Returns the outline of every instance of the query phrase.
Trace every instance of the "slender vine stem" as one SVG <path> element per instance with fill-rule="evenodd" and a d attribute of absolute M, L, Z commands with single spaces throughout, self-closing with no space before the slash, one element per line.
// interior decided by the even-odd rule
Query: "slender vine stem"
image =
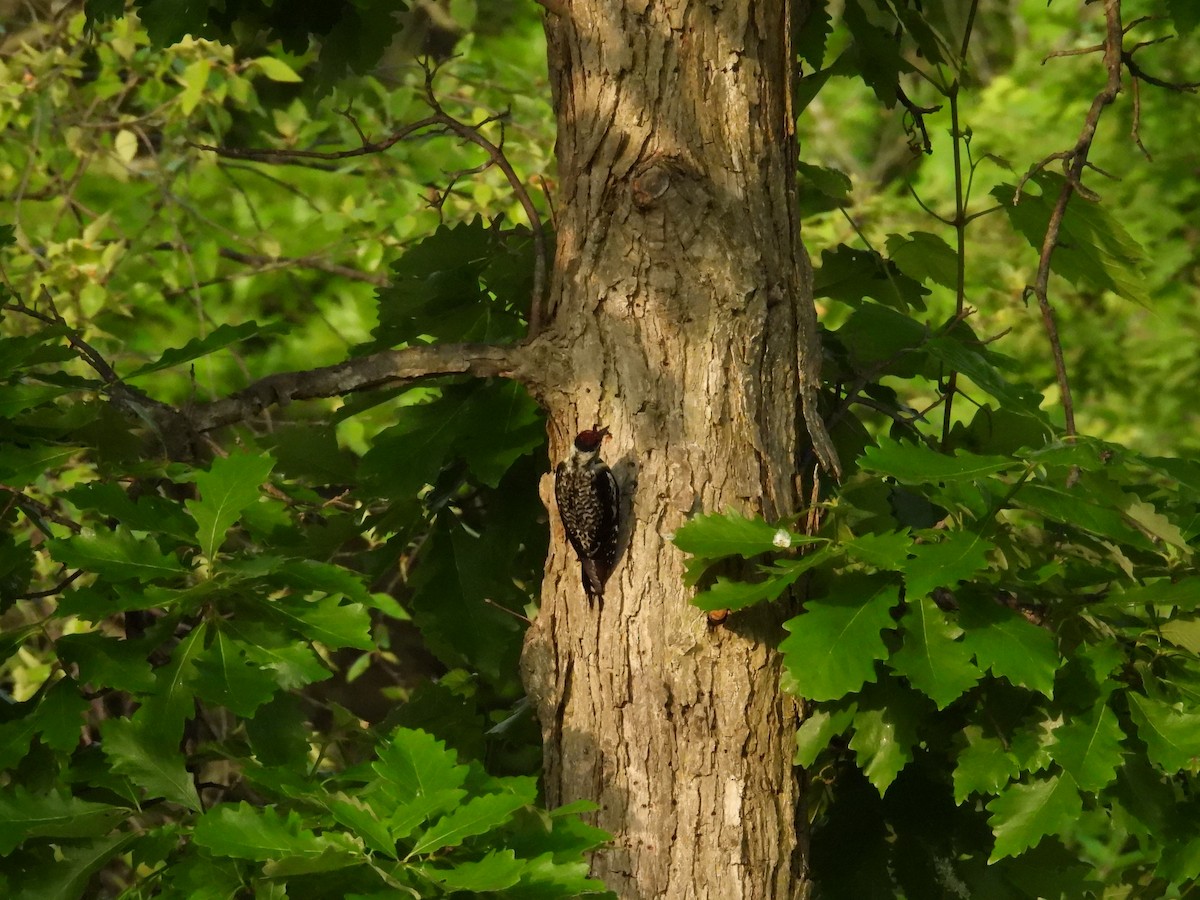
<path fill-rule="evenodd" d="M 967 65 L 967 55 L 980 0 L 973 0 L 969 10 L 958 60 L 958 72 L 947 90 L 947 95 L 951 116 L 955 197 L 955 215 L 953 220 L 956 236 L 956 318 L 961 320 L 965 306 L 965 287 L 966 229 L 970 221 L 967 212 L 970 184 L 964 184 L 962 155 L 966 139 L 961 127 L 959 104 L 959 96 L 963 72 Z M 953 420 L 953 401 L 958 389 L 958 372 L 952 369 L 947 380 L 943 418 L 942 443 L 943 449 L 947 445 Z M 973 181 L 974 166 L 970 166 L 970 176 Z"/>

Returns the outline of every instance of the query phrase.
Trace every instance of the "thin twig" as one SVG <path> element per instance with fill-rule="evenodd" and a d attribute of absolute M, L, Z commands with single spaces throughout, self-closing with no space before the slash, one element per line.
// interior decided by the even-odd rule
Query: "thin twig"
<path fill-rule="evenodd" d="M 1041 248 L 1036 281 L 1026 292 L 1032 292 L 1037 299 L 1053 358 L 1063 406 L 1067 439 L 1074 439 L 1076 432 L 1072 395 L 1054 312 L 1048 296 L 1048 285 L 1054 253 L 1059 244 L 1062 225 L 1069 202 L 1079 189 L 1100 117 L 1106 107 L 1114 101 L 1121 88 L 1122 60 L 1121 0 L 1104 0 L 1106 28 L 1104 59 L 1107 76 L 1105 86 L 1094 98 L 1075 146 L 1068 154 L 1069 162 L 1067 176 L 1051 214 Z"/>
<path fill-rule="evenodd" d="M 535 250 L 533 286 L 529 316 L 529 333 L 532 338 L 538 334 L 542 326 L 542 310 L 548 262 L 548 253 L 544 228 L 539 214 L 528 191 L 504 153 L 502 147 L 492 143 L 478 130 L 481 125 L 469 126 L 446 114 L 436 97 L 433 87 L 436 69 L 427 66 L 425 86 L 426 101 L 435 112 L 443 125 L 461 137 L 484 149 L 495 164 L 504 174 L 514 194 L 522 206 L 530 225 Z"/>

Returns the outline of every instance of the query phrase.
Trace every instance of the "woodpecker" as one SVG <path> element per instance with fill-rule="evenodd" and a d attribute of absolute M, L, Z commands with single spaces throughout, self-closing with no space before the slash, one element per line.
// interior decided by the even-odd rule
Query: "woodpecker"
<path fill-rule="evenodd" d="M 558 464 L 555 473 L 555 496 L 565 533 L 581 562 L 583 588 L 590 602 L 603 600 L 604 586 L 616 563 L 619 525 L 619 489 L 611 470 L 599 457 L 600 444 L 609 433 L 607 427 L 598 427 L 582 431 L 576 436 L 570 456 Z"/>

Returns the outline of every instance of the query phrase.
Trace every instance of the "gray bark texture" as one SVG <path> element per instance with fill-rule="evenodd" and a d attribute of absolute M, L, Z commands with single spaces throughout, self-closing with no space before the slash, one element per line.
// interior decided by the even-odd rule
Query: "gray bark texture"
<path fill-rule="evenodd" d="M 797 707 L 779 691 L 778 614 L 753 609 L 712 627 L 683 584 L 684 556 L 669 539 L 693 514 L 733 509 L 778 518 L 797 511 L 800 462 L 812 443 L 830 466 L 837 466 L 813 404 L 819 356 L 809 263 L 801 245 L 795 203 L 795 143 L 792 124 L 790 24 L 787 0 L 572 0 L 546 23 L 558 129 L 557 247 L 545 329 L 528 349 L 548 362 L 539 379 L 552 422 L 551 454 L 562 459 L 576 431 L 600 422 L 613 430 L 603 449 L 627 496 L 625 546 L 601 608 L 589 608 L 556 512 L 549 476 L 541 489 L 553 524 L 540 613 L 529 632 L 521 665 L 544 732 L 546 788 L 551 806 L 586 798 L 599 803 L 594 822 L 614 835 L 614 844 L 595 856 L 593 871 L 625 900 L 778 900 L 806 895 L 805 842 L 797 776 L 791 764 Z"/>

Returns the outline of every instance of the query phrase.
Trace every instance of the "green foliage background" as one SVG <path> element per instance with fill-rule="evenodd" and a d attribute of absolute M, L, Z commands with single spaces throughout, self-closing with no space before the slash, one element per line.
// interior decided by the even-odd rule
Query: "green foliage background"
<path fill-rule="evenodd" d="M 448 112 L 484 128 L 530 185 L 553 185 L 552 124 L 537 8 L 468 0 L 424 5 L 337 3 L 281 18 L 272 4 L 142 0 L 132 16 L 109 1 L 10 18 L 0 66 L 0 218 L 5 302 L 0 343 L 0 891 L 6 896 L 575 896 L 604 890 L 586 877 L 585 853 L 606 839 L 571 810 L 538 808 L 539 737 L 516 668 L 525 617 L 533 615 L 548 531 L 536 487 L 546 465 L 541 412 L 512 384 L 447 379 L 273 410 L 259 420 L 181 444 L 171 414 L 228 394 L 262 376 L 421 341 L 513 341 L 521 337 L 532 278 L 531 234 L 507 182 L 478 149 L 433 132 L 359 159 L 283 166 L 220 158 L 195 145 L 340 150 L 425 116 L 422 52 L 442 61 L 434 86 Z M 1099 9 L 1021 0 L 978 10 L 965 68 L 957 57 L 972 3 L 847 2 L 816 7 L 799 40 L 803 210 L 825 330 L 827 411 L 848 475 L 822 502 L 819 530 L 711 511 L 678 533 L 704 610 L 807 598 L 783 641 L 787 688 L 811 703 L 796 752 L 808 775 L 814 873 L 822 897 L 1158 897 L 1194 895 L 1200 867 L 1195 781 L 1200 753 L 1200 580 L 1193 573 L 1200 514 L 1196 395 L 1195 99 L 1142 86 L 1139 130 L 1152 162 L 1132 144 L 1129 93 L 1104 115 L 1093 156 L 1092 198 L 1073 199 L 1052 281 L 1083 440 L 1066 442 L 1046 337 L 1022 297 L 1060 178 L 1051 166 L 1015 191 L 1028 167 L 1072 144 L 1103 74 L 1096 54 L 1043 59 L 1103 39 Z M 1162 79 L 1193 81 L 1196 15 L 1188 3 L 1126 0 L 1125 22 L 1150 14 L 1126 42 L 1179 36 L 1139 51 L 1136 59 Z M 970 190 L 961 277 L 954 217 L 956 191 L 949 95 L 954 84 Z M 753 560 L 758 577 L 733 581 L 711 565 L 730 556 Z M 926 112 L 924 134 L 899 102 L 898 89 Z M 960 373 L 945 427 L 950 371 Z"/>

